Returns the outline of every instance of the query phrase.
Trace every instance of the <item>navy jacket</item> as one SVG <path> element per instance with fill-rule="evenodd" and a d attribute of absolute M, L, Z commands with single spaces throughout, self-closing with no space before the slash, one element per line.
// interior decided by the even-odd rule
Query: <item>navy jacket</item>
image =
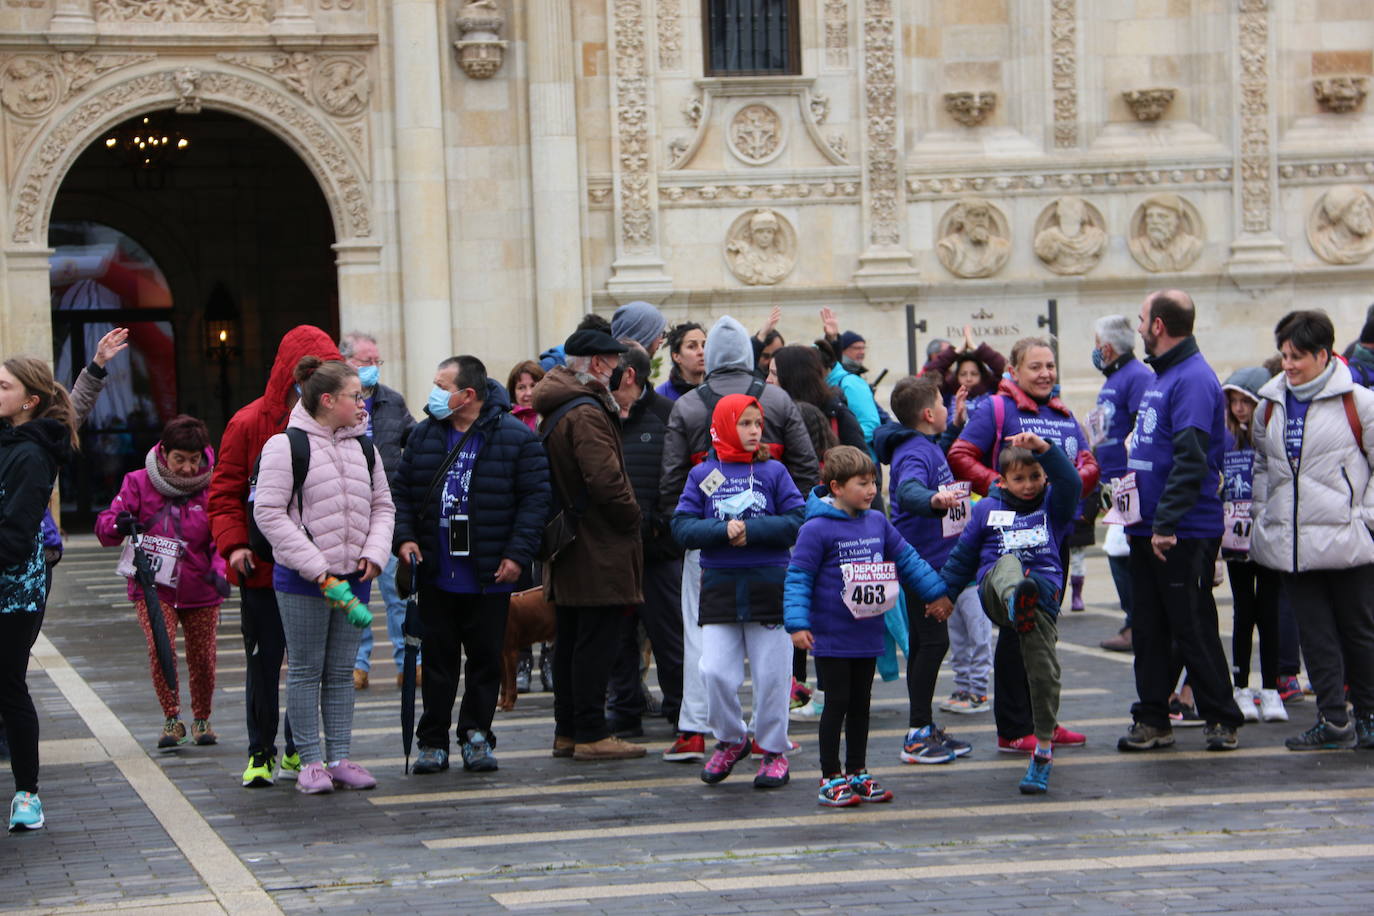
<path fill-rule="evenodd" d="M 471 549 L 480 585 L 491 586 L 502 558 L 507 558 L 530 570 L 552 505 L 547 458 L 538 437 L 521 421 L 510 415 L 510 401 L 503 386 L 489 379 L 486 400 L 473 429 L 484 438 L 471 478 L 468 503 L 471 529 Z M 442 485 L 435 487 L 428 501 L 421 505 L 448 453 L 447 439 L 448 423 L 427 417 L 410 432 L 391 493 L 396 506 L 395 547 L 411 540 L 418 544 L 423 557 L 434 557 L 441 548 L 439 518 Z M 438 563 L 424 563 L 425 580 L 431 581 Z"/>
<path fill-rule="evenodd" d="M 658 511 L 661 469 L 667 423 L 674 401 L 645 385 L 642 395 L 631 407 L 628 416 L 621 418 L 621 439 L 626 470 L 641 510 L 641 533 L 643 538 L 645 562 L 666 562 L 681 558 L 683 552 L 673 537 L 671 529 L 671 515 Z"/>

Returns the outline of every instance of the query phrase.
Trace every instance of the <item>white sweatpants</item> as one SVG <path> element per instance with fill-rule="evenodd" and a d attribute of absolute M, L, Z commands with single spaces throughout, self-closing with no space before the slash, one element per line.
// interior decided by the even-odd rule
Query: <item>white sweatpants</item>
<path fill-rule="evenodd" d="M 678 720 L 679 731 L 685 732 L 706 733 L 708 729 L 706 693 L 699 666 L 702 653 L 702 628 L 698 624 L 698 619 L 701 579 L 700 550 L 687 550 L 684 555 L 681 594 L 681 610 L 683 622 L 683 681 L 682 700 Z"/>
<path fill-rule="evenodd" d="M 948 621 L 951 663 L 953 668 L 955 689 L 981 696 L 986 696 L 993 665 L 993 625 L 983 610 L 977 585 L 971 585 L 961 592 L 955 603 L 955 609 Z"/>
<path fill-rule="evenodd" d="M 716 740 L 736 745 L 748 735 L 749 728 L 743 717 L 739 693 L 744 680 L 744 665 L 747 656 L 753 683 L 753 708 L 756 740 L 766 753 L 785 753 L 791 746 L 787 735 L 793 647 L 789 634 L 780 624 L 771 626 L 754 623 L 707 624 L 701 628 L 700 676 L 705 688 L 709 727 Z"/>

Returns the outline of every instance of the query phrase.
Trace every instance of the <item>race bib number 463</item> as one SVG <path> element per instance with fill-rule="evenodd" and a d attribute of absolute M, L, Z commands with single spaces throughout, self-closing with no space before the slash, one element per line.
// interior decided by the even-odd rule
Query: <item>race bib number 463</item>
<path fill-rule="evenodd" d="M 843 601 L 854 617 L 861 619 L 878 616 L 895 607 L 900 594 L 900 590 L 895 563 L 891 562 L 841 563 Z"/>

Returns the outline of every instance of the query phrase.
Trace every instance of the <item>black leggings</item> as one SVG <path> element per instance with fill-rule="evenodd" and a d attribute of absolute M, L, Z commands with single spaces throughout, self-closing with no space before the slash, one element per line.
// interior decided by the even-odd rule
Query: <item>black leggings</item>
<path fill-rule="evenodd" d="M 1264 568 L 1253 562 L 1227 560 L 1227 568 L 1233 596 L 1234 616 L 1232 654 L 1233 681 L 1236 687 L 1247 687 L 1249 681 L 1253 631 L 1258 627 L 1262 686 L 1267 689 L 1275 689 L 1279 673 L 1279 607 L 1280 580 L 1277 572 Z"/>
<path fill-rule="evenodd" d="M 909 629 L 909 647 L 907 655 L 907 684 L 909 700 L 909 728 L 916 729 L 931 725 L 933 720 L 932 703 L 938 679 L 940 666 L 949 649 L 948 623 L 925 615 L 925 602 L 912 592 L 906 590 L 905 595 Z"/>
<path fill-rule="evenodd" d="M 818 675 L 826 685 L 825 702 L 819 724 L 820 763 L 823 776 L 831 776 L 842 772 L 856 773 L 866 769 L 866 747 L 869 730 L 869 718 L 872 684 L 876 667 L 876 658 L 841 658 L 812 656 Z M 840 734 L 843 726 L 846 749 L 845 768 L 841 771 L 839 755 Z"/>
<path fill-rule="evenodd" d="M 27 612 L 0 613 L 0 717 L 6 726 L 11 756 L 11 767 L 17 792 L 37 793 L 39 761 L 39 721 L 27 686 L 26 675 L 31 649 L 41 628 L 44 612 Z"/>

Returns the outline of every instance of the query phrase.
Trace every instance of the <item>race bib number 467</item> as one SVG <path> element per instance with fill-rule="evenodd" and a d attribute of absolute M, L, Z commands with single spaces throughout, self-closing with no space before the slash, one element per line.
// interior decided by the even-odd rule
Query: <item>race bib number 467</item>
<path fill-rule="evenodd" d="M 900 590 L 895 563 L 891 562 L 841 563 L 842 584 L 842 597 L 846 606 L 857 619 L 878 616 L 895 607 L 900 594 Z"/>
<path fill-rule="evenodd" d="M 1112 508 L 1104 519 L 1104 523 L 1129 526 L 1139 523 L 1142 519 L 1135 472 L 1130 472 L 1122 477 L 1112 481 Z"/>

